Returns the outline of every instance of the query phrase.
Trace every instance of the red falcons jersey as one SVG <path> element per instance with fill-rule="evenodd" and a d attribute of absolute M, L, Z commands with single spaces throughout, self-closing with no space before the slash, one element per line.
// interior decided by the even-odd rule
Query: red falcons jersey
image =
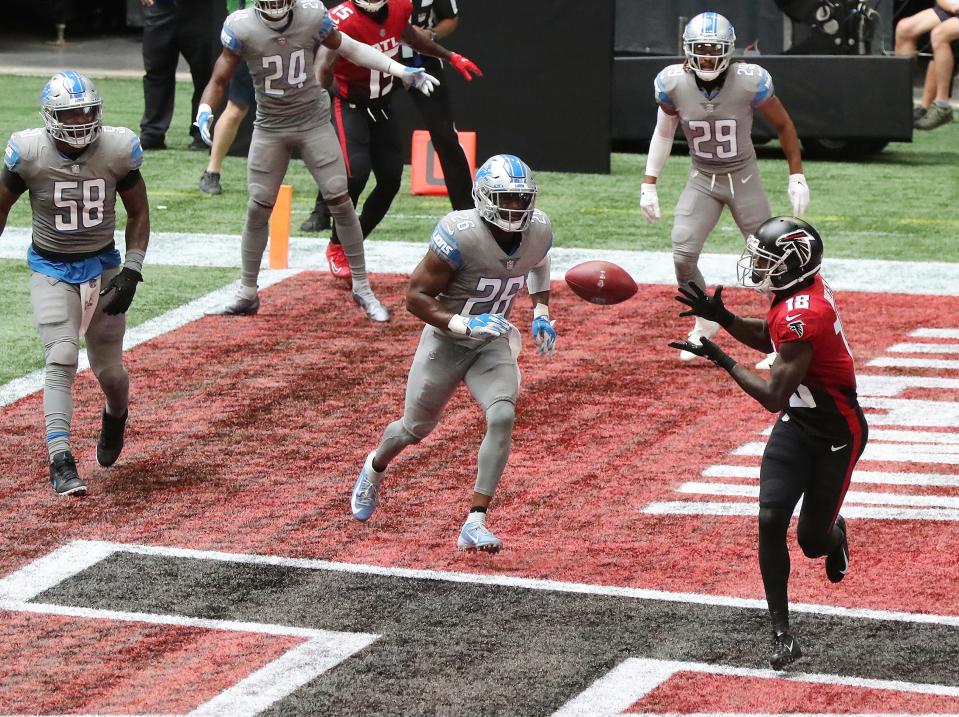
<path fill-rule="evenodd" d="M 766 321 L 774 349 L 778 352 L 783 344 L 793 342 L 806 342 L 812 346 L 813 355 L 806 374 L 796 391 L 790 398 L 786 413 L 810 434 L 821 437 L 857 435 L 861 432 L 859 407 L 856 392 L 856 380 L 852 353 L 845 337 L 832 292 L 821 276 L 815 275 L 812 285 L 789 296 L 777 298 L 769 309 Z"/>
<path fill-rule="evenodd" d="M 388 0 L 386 20 L 382 24 L 377 22 L 369 15 L 357 10 L 352 0 L 348 0 L 329 11 L 338 29 L 357 41 L 371 46 L 395 60 L 399 60 L 402 32 L 409 22 L 413 11 L 412 0 Z M 391 92 L 395 78 L 391 75 L 356 65 L 341 57 L 336 62 L 333 69 L 334 81 L 334 93 L 339 97 L 352 103 L 364 105 L 375 104 Z"/>

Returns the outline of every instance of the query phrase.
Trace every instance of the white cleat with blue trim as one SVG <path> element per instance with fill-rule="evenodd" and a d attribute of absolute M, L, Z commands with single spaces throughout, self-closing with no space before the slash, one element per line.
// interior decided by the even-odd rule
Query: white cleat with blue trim
<path fill-rule="evenodd" d="M 485 526 L 485 513 L 471 513 L 461 530 L 457 543 L 458 550 L 470 552 L 481 551 L 491 554 L 497 554 L 501 550 L 503 542 Z"/>
<path fill-rule="evenodd" d="M 386 470 L 382 472 L 374 471 L 372 463 L 376 451 L 372 451 L 368 456 L 359 474 L 353 489 L 351 499 L 351 509 L 354 518 L 362 522 L 367 521 L 372 515 L 377 507 L 379 496 L 379 488 Z"/>

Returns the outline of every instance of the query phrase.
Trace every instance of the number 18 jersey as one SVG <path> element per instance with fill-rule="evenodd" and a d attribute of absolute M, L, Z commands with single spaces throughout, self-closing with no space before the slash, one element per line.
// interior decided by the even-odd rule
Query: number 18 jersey
<path fill-rule="evenodd" d="M 683 130 L 689 145 L 692 163 L 695 168 L 714 174 L 735 172 L 755 159 L 755 150 L 751 140 L 751 132 L 754 109 L 774 96 L 773 82 L 768 72 L 758 65 L 733 61 L 725 72 L 725 80 L 720 88 L 708 94 L 699 88 L 694 72 L 680 64 L 670 65 L 659 73 L 654 82 L 656 102 L 671 111 L 679 114 Z"/>

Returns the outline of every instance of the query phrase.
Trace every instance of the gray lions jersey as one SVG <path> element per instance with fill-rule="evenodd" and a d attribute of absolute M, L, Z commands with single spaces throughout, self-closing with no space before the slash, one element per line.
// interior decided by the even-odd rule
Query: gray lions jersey
<path fill-rule="evenodd" d="M 32 211 L 32 236 L 34 244 L 43 250 L 59 254 L 85 254 L 97 252 L 113 243 L 116 220 L 116 184 L 142 165 L 143 156 L 138 137 L 131 130 L 121 127 L 103 126 L 100 136 L 78 158 L 72 159 L 61 154 L 45 128 L 30 129 L 12 134 L 4 155 L 5 166 L 12 172 L 20 176 L 28 188 Z"/>
<path fill-rule="evenodd" d="M 774 96 L 773 82 L 768 72 L 758 65 L 734 61 L 726 71 L 726 77 L 721 87 L 708 94 L 698 87 L 694 71 L 685 69 L 682 64 L 669 65 L 659 73 L 654 82 L 656 102 L 674 112 L 678 112 L 689 146 L 692 163 L 697 169 L 712 173 L 726 173 L 735 171 L 743 167 L 755 158 L 755 150 L 751 140 L 753 109 Z"/>
<path fill-rule="evenodd" d="M 321 44 L 336 27 L 320 0 L 298 0 L 292 11 L 292 19 L 282 32 L 272 29 L 265 24 L 253 8 L 242 9 L 229 14 L 223 26 L 220 39 L 224 47 L 240 56 L 246 61 L 254 84 L 257 107 L 255 125 L 267 130 L 306 130 L 330 122 L 330 107 L 328 95 L 319 85 L 314 68 L 314 60 Z"/>
<path fill-rule="evenodd" d="M 452 211 L 440 221 L 432 234 L 429 250 L 449 264 L 455 270 L 450 284 L 437 298 L 451 311 L 466 316 L 493 313 L 509 316 L 515 297 L 526 284 L 527 273 L 545 261 L 552 244 L 553 235 L 549 218 L 542 212 L 535 209 L 528 227 L 524 232 L 518 248 L 509 256 L 500 247 L 477 210 Z M 474 339 L 443 330 L 445 335 L 467 343 L 482 343 Z"/>

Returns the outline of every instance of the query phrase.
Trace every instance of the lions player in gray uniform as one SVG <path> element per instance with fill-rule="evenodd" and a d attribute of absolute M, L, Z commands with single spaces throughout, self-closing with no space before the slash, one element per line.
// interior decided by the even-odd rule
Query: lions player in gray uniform
<path fill-rule="evenodd" d="M 646 222 L 653 223 L 662 217 L 655 183 L 670 154 L 676 127 L 681 122 L 689 147 L 692 166 L 687 184 L 677 203 L 671 237 L 677 283 L 685 289 L 691 281 L 705 290 L 706 284 L 697 264 L 708 235 L 718 222 L 723 206 L 728 206 L 744 237 L 752 234 L 772 214 L 761 183 L 751 133 L 754 110 L 758 109 L 776 130 L 789 166 L 788 192 L 794 216 L 801 216 L 809 204 L 809 192 L 803 173 L 799 141 L 793 123 L 774 91 L 770 74 L 758 65 L 732 61 L 735 38 L 734 28 L 724 16 L 707 11 L 691 18 L 682 36 L 686 63 L 667 66 L 655 79 L 655 97 L 659 107 L 655 132 L 650 145 L 640 203 Z M 698 317 L 687 339 L 697 345 L 702 337 L 711 338 L 720 330 L 717 323 Z M 771 354 L 756 366 L 767 369 L 776 355 Z M 694 354 L 685 350 L 679 353 L 682 361 L 694 360 Z"/>
<path fill-rule="evenodd" d="M 519 332 L 507 321 L 513 301 L 525 283 L 535 309 L 531 332 L 542 354 L 555 350 L 556 334 L 549 316 L 551 225 L 546 215 L 534 207 L 537 189 L 529 167 L 513 155 L 495 155 L 478 170 L 473 189 L 475 209 L 448 213 L 434 229 L 427 254 L 411 275 L 406 308 L 426 323 L 408 375 L 404 416 L 388 425 L 378 448 L 367 456 L 352 492 L 351 507 L 355 519 L 366 522 L 376 509 L 380 486 L 389 463 L 408 446 L 420 442 L 436 427 L 445 406 L 462 381 L 486 414 L 487 430 L 478 453 L 478 468 L 471 509 L 457 541 L 458 549 L 497 553 L 503 542 L 486 527 L 486 512 L 509 457 L 520 376 L 516 359 L 520 344 Z"/>
<path fill-rule="evenodd" d="M 149 239 L 149 211 L 145 185 L 140 173 L 142 151 L 137 136 L 128 129 L 101 125 L 102 100 L 92 82 L 75 72 L 67 71 L 54 75 L 43 88 L 40 99 L 45 127 L 13 133 L 6 147 L 0 185 L 0 234 L 4 229 L 10 209 L 24 191 L 29 191 L 33 220 L 32 244 L 26 258 L 32 273 L 30 281 L 31 305 L 45 357 L 44 412 L 52 488 L 60 495 L 84 495 L 87 490 L 70 449 L 72 386 L 78 367 L 80 337 L 85 335 L 90 365 L 106 398 L 96 456 L 99 465 L 110 466 L 116 461 L 122 448 L 128 411 L 129 376 L 122 363 L 122 343 L 125 330 L 125 314 L 142 279 L 142 266 Z M 125 261 L 114 246 L 117 193 L 127 212 Z"/>
<path fill-rule="evenodd" d="M 216 63 L 212 77 L 202 95 L 196 121 L 202 138 L 211 145 L 212 106 L 219 106 L 237 65 L 245 59 L 254 83 L 257 111 L 248 159 L 249 202 L 242 238 L 241 286 L 234 301 L 214 313 L 227 315 L 256 314 L 260 306 L 256 282 L 268 236 L 268 222 L 293 150 L 298 148 L 337 224 L 339 236 L 351 268 L 353 298 L 374 322 L 388 321 L 389 313 L 373 294 L 366 277 L 362 231 L 347 189 L 347 178 L 342 152 L 331 123 L 329 98 L 317 80 L 314 63 L 321 45 L 335 50 L 355 64 L 395 76 L 428 95 L 439 82 L 420 68 L 406 68 L 372 47 L 355 41 L 337 30 L 321 0 L 254 0 L 251 7 L 233 12 L 224 23 L 221 38 L 224 48 Z"/>

